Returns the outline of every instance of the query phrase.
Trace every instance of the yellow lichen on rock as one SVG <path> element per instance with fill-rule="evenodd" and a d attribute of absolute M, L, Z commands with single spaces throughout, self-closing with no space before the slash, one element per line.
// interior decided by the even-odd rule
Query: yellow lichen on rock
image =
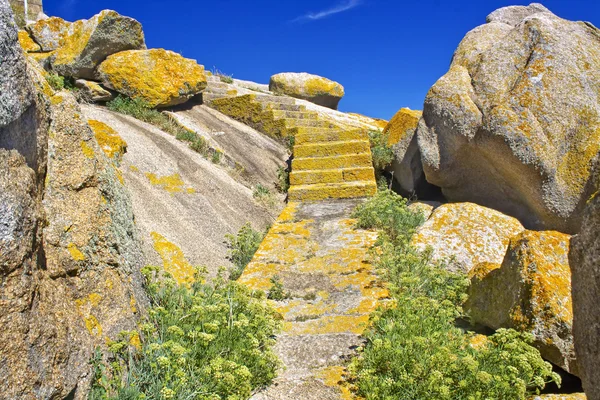
<path fill-rule="evenodd" d="M 130 97 L 143 100 L 151 107 L 162 107 L 171 106 L 183 103 L 206 88 L 207 84 L 204 67 L 198 64 L 195 60 L 187 59 L 174 52 L 162 49 L 126 51 L 111 55 L 98 68 L 99 75 L 106 86 Z"/>
<path fill-rule="evenodd" d="M 152 173 L 145 173 L 146 176 L 152 185 L 155 185 L 172 194 L 177 193 L 183 193 L 192 194 L 196 191 L 192 188 L 184 188 L 185 183 L 184 182 L 179 174 L 175 174 L 168 176 L 158 176 Z"/>
<path fill-rule="evenodd" d="M 67 248 L 73 259 L 77 261 L 84 261 L 86 257 L 85 256 L 78 248 L 74 243 L 70 243 Z"/>
<path fill-rule="evenodd" d="M 114 129 L 102 122 L 95 120 L 88 120 L 88 123 L 94 134 L 98 143 L 108 158 L 118 163 L 119 163 L 127 148 L 127 144 Z"/>
<path fill-rule="evenodd" d="M 414 134 L 414 130 L 417 128 L 418 122 L 422 115 L 422 111 L 414 110 L 407 108 L 401 108 L 394 116 L 385 127 L 384 134 L 388 134 L 388 145 L 393 145 L 403 140 L 409 132 Z"/>
<path fill-rule="evenodd" d="M 27 25 L 26 28 L 31 37 L 38 43 L 42 50 L 47 52 L 55 50 L 65 44 L 65 40 L 71 32 L 71 27 L 72 23 L 64 20 L 58 17 L 51 17 L 46 19 L 42 19 L 32 24 Z"/>
<path fill-rule="evenodd" d="M 326 78 L 306 73 L 281 73 L 272 76 L 269 85 L 269 90 L 273 92 L 289 96 L 306 100 L 336 110 L 339 102 L 345 93 L 342 85 Z"/>
<path fill-rule="evenodd" d="M 39 52 L 41 49 L 40 45 L 35 42 L 27 32 L 27 31 L 23 30 L 19 30 L 18 35 L 19 42 L 22 48 L 25 52 Z"/>
<path fill-rule="evenodd" d="M 189 284 L 194 282 L 196 270 L 187 260 L 182 250 L 176 245 L 167 240 L 165 237 L 156 232 L 151 232 L 151 236 L 154 243 L 154 248 L 163 261 L 163 266 L 165 271 L 172 275 L 175 280 L 178 284 Z"/>

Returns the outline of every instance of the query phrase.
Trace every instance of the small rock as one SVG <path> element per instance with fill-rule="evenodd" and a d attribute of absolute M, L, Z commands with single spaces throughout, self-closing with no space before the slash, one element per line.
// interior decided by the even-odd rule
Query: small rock
<path fill-rule="evenodd" d="M 18 33 L 19 44 L 21 45 L 22 49 L 26 52 L 37 52 L 41 50 L 41 49 L 40 45 L 33 41 L 33 40 L 29 34 L 24 30 L 19 30 Z"/>
<path fill-rule="evenodd" d="M 86 100 L 93 102 L 104 102 L 109 101 L 114 98 L 113 94 L 105 89 L 99 84 L 97 82 L 89 81 L 83 79 L 79 79 L 75 81 L 75 86 L 81 89 L 81 93 Z"/>
<path fill-rule="evenodd" d="M 306 100 L 319 105 L 333 109 L 337 109 L 339 102 L 344 97 L 344 89 L 342 85 L 323 77 L 306 73 L 282 73 L 271 76 L 269 86 L 269 90 L 276 93 Z"/>
<path fill-rule="evenodd" d="M 432 261 L 446 261 L 448 270 L 468 272 L 479 263 L 501 264 L 511 237 L 524 230 L 518 220 L 494 210 L 471 203 L 455 203 L 453 204 L 445 204 L 435 209 L 432 215 L 417 231 L 412 240 L 412 245 L 423 251 L 430 246 L 433 250 Z"/>

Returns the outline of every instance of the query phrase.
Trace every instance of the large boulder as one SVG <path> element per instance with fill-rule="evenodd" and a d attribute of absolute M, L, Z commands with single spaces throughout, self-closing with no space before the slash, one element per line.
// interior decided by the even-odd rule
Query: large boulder
<path fill-rule="evenodd" d="M 525 231 L 511 239 L 508 250 L 501 265 L 483 264 L 476 266 L 471 273 L 472 277 L 468 300 L 465 307 L 473 322 L 493 329 L 511 328 L 532 333 L 535 339 L 534 345 L 539 349 L 543 357 L 568 372 L 578 375 L 572 332 L 573 318 L 571 295 L 571 274 L 568 257 L 570 236 L 554 231 Z"/>
<path fill-rule="evenodd" d="M 445 262 L 448 269 L 454 271 L 468 272 L 475 266 L 482 263 L 501 265 L 511 238 L 525 229 L 516 219 L 494 210 L 471 203 L 455 203 L 453 204 L 445 204 L 436 208 L 426 222 L 418 229 L 412 240 L 412 245 L 422 251 L 429 247 L 433 250 L 432 257 L 433 262 Z"/>
<path fill-rule="evenodd" d="M 400 187 L 401 192 L 405 195 L 410 195 L 417 192 L 418 187 L 423 184 L 425 180 L 417 141 L 416 130 L 418 122 L 422 115 L 421 111 L 402 108 L 394 116 L 385 127 L 384 132 L 388 137 L 388 144 L 392 146 L 394 157 L 390 167 L 394 174 L 394 178 Z"/>
<path fill-rule="evenodd" d="M 340 84 L 323 77 L 306 73 L 279 73 L 271 77 L 269 85 L 269 90 L 273 92 L 309 101 L 316 104 L 336 110 L 340 101 L 344 95 L 344 87 Z"/>
<path fill-rule="evenodd" d="M 556 16 L 540 5 L 500 9 L 488 17 L 489 22 L 470 31 L 455 52 L 450 69 L 430 90 L 426 97 L 422 119 L 418 128 L 418 140 L 426 177 L 429 182 L 442 188 L 444 194 L 450 201 L 469 201 L 491 207 L 518 218 L 529 228 L 575 233 L 578 229 L 585 201 L 599 186 L 590 180 L 590 173 L 600 151 L 600 31 L 589 23 L 567 21 Z"/>
<path fill-rule="evenodd" d="M 584 214 L 581 230 L 572 240 L 569 258 L 572 271 L 572 288 L 574 319 L 574 331 L 575 347 L 580 367 L 580 373 L 585 391 L 590 399 L 600 399 L 600 310 L 599 306 L 600 288 L 600 192 L 590 199 Z"/>
<path fill-rule="evenodd" d="M 128 50 L 146 49 L 141 23 L 131 18 L 123 16 L 112 10 L 104 10 L 90 19 L 76 21 L 69 28 L 70 34 L 65 38 L 53 55 L 51 61 L 51 68 L 61 75 L 94 80 L 96 67 L 110 55 Z"/>
<path fill-rule="evenodd" d="M 74 24 L 59 17 L 50 17 L 25 26 L 26 31 L 30 34 L 33 39 L 41 48 L 41 50 L 46 52 L 55 50 L 64 45 L 68 36 L 73 33 Z"/>
<path fill-rule="evenodd" d="M 143 100 L 152 107 L 166 107 L 183 103 L 206 88 L 207 84 L 204 68 L 194 60 L 185 58 L 174 52 L 162 49 L 152 49 L 148 50 L 128 51 L 109 56 L 98 68 L 98 75 L 105 86 L 132 98 Z"/>

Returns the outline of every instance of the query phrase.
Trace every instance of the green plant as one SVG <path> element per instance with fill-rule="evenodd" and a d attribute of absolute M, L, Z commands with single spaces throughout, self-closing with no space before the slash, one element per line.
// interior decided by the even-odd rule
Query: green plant
<path fill-rule="evenodd" d="M 48 73 L 45 77 L 45 78 L 48 83 L 55 91 L 59 91 L 64 89 L 65 87 L 65 81 L 64 77 L 54 73 Z"/>
<path fill-rule="evenodd" d="M 211 161 L 216 164 L 218 164 L 221 162 L 222 156 L 222 152 L 218 150 L 214 150 L 211 157 Z"/>
<path fill-rule="evenodd" d="M 282 281 L 277 275 L 270 279 L 272 285 L 268 293 L 268 299 L 279 301 L 282 301 L 290 297 L 289 293 L 285 292 Z"/>
<path fill-rule="evenodd" d="M 230 273 L 230 280 L 237 280 L 241 275 L 246 266 L 249 264 L 260 245 L 266 234 L 257 231 L 252 228 L 249 222 L 242 226 L 236 235 L 228 234 L 225 237 L 228 242 L 229 252 L 229 258 L 234 266 Z"/>
<path fill-rule="evenodd" d="M 232 75 L 226 74 L 215 67 L 214 66 L 212 71 L 211 71 L 213 75 L 219 77 L 220 81 L 225 83 L 232 84 L 234 83 L 234 79 L 233 79 Z"/>
<path fill-rule="evenodd" d="M 274 207 L 276 202 L 276 198 L 272 192 L 266 187 L 259 183 L 254 188 L 253 193 L 253 197 L 260 203 L 264 206 L 268 208 Z"/>
<path fill-rule="evenodd" d="M 287 193 L 290 187 L 290 173 L 287 167 L 278 167 L 277 172 L 278 180 L 277 189 L 282 193 Z"/>
<path fill-rule="evenodd" d="M 390 165 L 393 160 L 394 154 L 392 148 L 388 145 L 389 135 L 379 131 L 368 131 L 371 149 L 373 164 L 375 171 L 377 177 L 381 176 L 382 172 Z"/>
<path fill-rule="evenodd" d="M 560 378 L 552 372 L 551 365 L 543 360 L 538 351 L 530 345 L 533 339 L 532 335 L 501 329 L 478 345 L 471 345 L 474 335 L 455 326 L 456 319 L 462 316 L 462 307 L 469 282 L 466 274 L 446 271 L 443 264 L 431 262 L 431 251 L 420 252 L 410 245 L 411 237 L 422 218 L 419 214 L 411 216 L 405 200 L 386 190 L 358 208 L 355 214 L 360 228 L 375 228 L 380 230 L 380 238 L 372 254 L 382 278 L 387 281 L 392 301 L 388 306 L 380 308 L 372 317 L 370 327 L 366 333 L 367 343 L 359 356 L 353 360 L 349 368 L 352 382 L 358 394 L 367 399 L 404 399 L 408 400 L 433 399 L 524 399 L 526 394 L 537 393 L 548 381 L 560 382 Z"/>
<path fill-rule="evenodd" d="M 97 356 L 93 359 L 95 378 L 90 396 L 90 400 L 143 399 L 153 400 L 174 399 L 247 399 L 255 389 L 269 384 L 274 377 L 279 363 L 272 349 L 275 334 L 280 330 L 281 322 L 277 320 L 275 311 L 269 307 L 262 292 L 252 292 L 242 285 L 217 277 L 212 284 L 201 283 L 202 278 L 189 286 L 178 286 L 169 276 L 157 279 L 159 267 L 147 267 L 143 269 L 151 304 L 147 319 L 140 327 L 140 332 L 123 332 L 119 340 L 109 343 L 110 356 L 102 367 Z"/>

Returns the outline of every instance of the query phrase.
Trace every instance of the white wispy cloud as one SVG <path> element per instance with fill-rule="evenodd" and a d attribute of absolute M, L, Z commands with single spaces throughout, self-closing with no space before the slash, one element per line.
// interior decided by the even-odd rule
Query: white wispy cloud
<path fill-rule="evenodd" d="M 310 21 L 319 20 L 336 14 L 350 10 L 357 7 L 363 3 L 363 0 L 345 0 L 332 7 L 318 12 L 314 12 L 308 13 L 297 18 L 291 22 Z"/>

